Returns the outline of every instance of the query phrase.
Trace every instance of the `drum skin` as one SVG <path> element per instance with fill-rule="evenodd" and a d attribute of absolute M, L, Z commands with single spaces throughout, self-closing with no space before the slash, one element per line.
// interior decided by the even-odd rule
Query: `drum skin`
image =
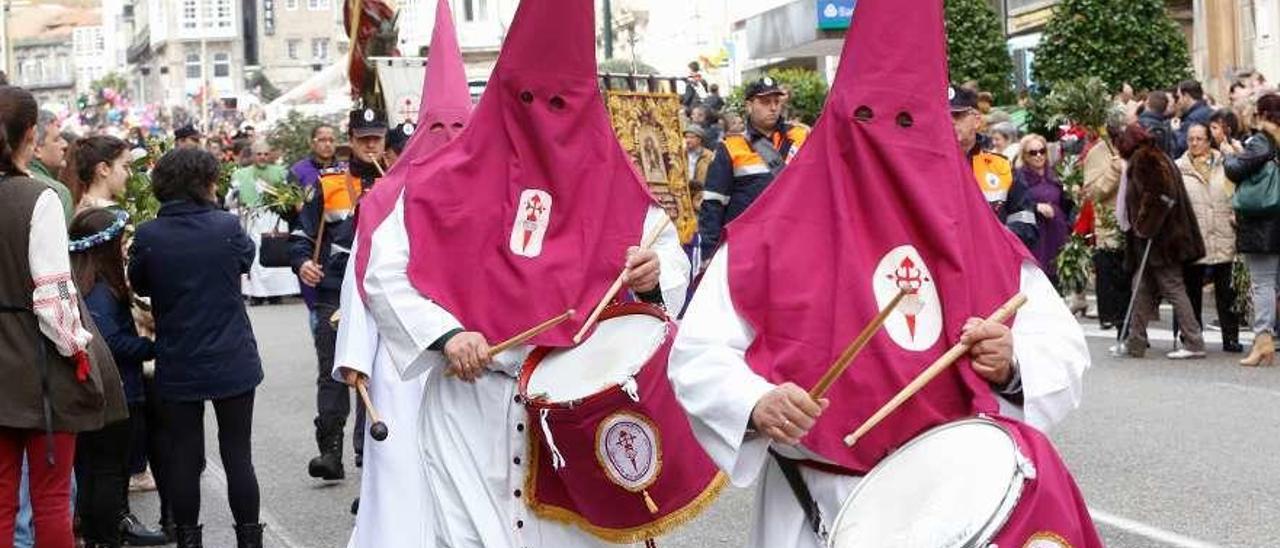
<path fill-rule="evenodd" d="M 531 353 L 523 366 L 518 391 L 529 415 L 529 466 L 523 495 L 531 510 L 543 518 L 571 523 L 601 539 L 616 543 L 634 543 L 659 536 L 697 516 L 714 500 L 727 481 L 700 446 L 667 378 L 667 362 L 676 327 L 660 308 L 640 303 L 625 303 L 604 310 L 600 322 L 628 314 L 647 314 L 664 319 L 668 328 L 666 339 L 634 377 L 637 401 L 621 386 L 612 386 L 573 402 L 553 402 L 525 397 L 529 377 L 540 361 L 552 351 L 569 352 L 573 350 L 538 348 Z M 556 468 L 553 446 L 563 458 L 563 464 Z"/>

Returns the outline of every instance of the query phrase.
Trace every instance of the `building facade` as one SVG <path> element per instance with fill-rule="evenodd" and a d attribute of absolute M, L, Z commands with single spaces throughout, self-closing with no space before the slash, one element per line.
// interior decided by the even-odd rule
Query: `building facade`
<path fill-rule="evenodd" d="M 237 0 L 135 0 L 133 7 L 135 31 L 127 56 L 135 87 L 133 97 L 141 102 L 186 107 L 198 110 L 217 100 L 237 98 L 243 93 L 245 61 L 240 4 Z"/>
<path fill-rule="evenodd" d="M 86 50 L 99 48 L 95 37 L 100 35 L 100 13 L 97 8 L 49 3 L 23 6 L 8 14 L 7 38 L 12 49 L 8 75 L 12 83 L 30 90 L 43 107 L 59 112 L 73 108 L 78 89 L 82 87 L 86 90 L 94 77 L 100 77 L 101 70 L 96 67 L 82 73 L 77 67 L 77 45 Z M 77 44 L 77 37 L 84 41 Z"/>
<path fill-rule="evenodd" d="M 286 91 L 344 56 L 349 45 L 347 36 L 343 31 L 341 17 L 342 0 L 244 0 L 244 4 L 256 8 L 256 44 L 246 42 L 245 47 L 250 69 L 260 71 L 267 81 L 280 91 Z"/>

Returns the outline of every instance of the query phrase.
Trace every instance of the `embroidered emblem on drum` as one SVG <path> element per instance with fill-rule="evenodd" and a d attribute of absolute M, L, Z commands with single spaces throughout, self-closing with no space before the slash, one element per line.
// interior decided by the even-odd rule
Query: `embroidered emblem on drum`
<path fill-rule="evenodd" d="M 629 491 L 642 493 L 647 507 L 653 514 L 658 512 L 657 505 L 645 490 L 655 482 L 662 466 L 660 439 L 657 429 L 649 419 L 636 413 L 625 411 L 618 411 L 607 417 L 598 428 L 596 439 L 596 450 L 599 463 L 612 482 Z"/>
<path fill-rule="evenodd" d="M 509 245 L 511 251 L 517 255 L 532 258 L 539 256 L 542 250 L 544 240 L 549 224 L 552 206 L 552 198 L 550 194 L 544 191 L 536 189 L 525 189 L 520 196 L 516 210 Z"/>
<path fill-rule="evenodd" d="M 872 283 L 878 306 L 884 308 L 896 295 L 900 289 L 907 292 L 894 315 L 886 322 L 885 329 L 891 339 L 902 348 L 912 351 L 924 351 L 935 345 L 941 335 L 943 319 L 942 309 L 935 282 L 928 267 L 916 249 L 910 245 L 902 245 L 886 253 L 881 259 L 874 273 Z"/>
<path fill-rule="evenodd" d="M 1022 548 L 1072 548 L 1072 545 L 1063 537 L 1054 533 L 1045 531 L 1035 533 Z"/>

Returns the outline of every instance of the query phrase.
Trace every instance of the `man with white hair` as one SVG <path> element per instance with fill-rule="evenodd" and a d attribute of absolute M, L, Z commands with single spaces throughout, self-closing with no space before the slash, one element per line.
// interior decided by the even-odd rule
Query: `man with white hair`
<path fill-rule="evenodd" d="M 284 167 L 272 162 L 272 147 L 264 141 L 257 141 L 252 144 L 253 164 L 237 169 L 232 176 L 233 201 L 245 227 L 260 252 L 262 233 L 282 232 L 280 215 L 264 206 L 264 196 L 274 187 L 284 185 L 287 175 Z M 256 258 L 243 284 L 243 292 L 250 300 L 251 304 L 261 304 L 265 302 L 277 303 L 282 296 L 298 294 L 299 290 L 297 279 L 289 268 L 265 268 Z"/>

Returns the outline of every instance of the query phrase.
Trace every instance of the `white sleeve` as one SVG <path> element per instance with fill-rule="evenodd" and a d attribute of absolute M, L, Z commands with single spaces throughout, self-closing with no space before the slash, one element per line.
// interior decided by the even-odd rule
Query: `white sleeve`
<path fill-rule="evenodd" d="M 41 333 L 53 342 L 61 355 L 70 357 L 85 350 L 93 335 L 83 327 L 77 302 L 77 291 L 71 277 L 68 235 L 64 208 L 53 190 L 45 190 L 39 196 L 34 206 L 29 229 L 28 259 L 33 288 L 33 312 L 37 317 Z"/>
<path fill-rule="evenodd" d="M 373 363 L 376 356 L 379 341 L 376 325 L 370 316 L 357 288 L 355 270 L 356 260 L 349 260 L 342 284 L 340 300 L 340 319 L 337 330 L 334 362 L 335 366 L 332 371 L 333 380 L 343 382 L 340 368 L 344 367 L 358 372 L 368 377 L 372 375 Z M 356 254 L 354 245 L 352 255 Z M 326 317 L 321 321 L 329 321 Z"/>
<path fill-rule="evenodd" d="M 766 436 L 747 436 L 748 423 L 755 403 L 775 386 L 750 369 L 744 356 L 755 335 L 734 309 L 729 290 L 727 262 L 728 245 L 717 252 L 704 275 L 681 324 L 671 352 L 668 374 L 678 399 L 690 417 L 694 433 L 703 447 L 720 468 L 727 472 L 735 485 L 746 486 L 752 483 L 763 469 L 768 453 L 769 441 Z"/>
<path fill-rule="evenodd" d="M 1020 367 L 1023 391 L 1023 420 L 1039 429 L 1046 431 L 1079 406 L 1082 395 L 1082 376 L 1092 363 L 1082 329 L 1044 273 L 1036 266 L 1028 262 L 1023 264 L 1021 272 L 1021 291 L 1029 300 L 1016 314 L 1012 329 L 1015 356 Z"/>
<path fill-rule="evenodd" d="M 671 315 L 676 315 L 682 310 L 686 299 L 689 280 L 690 265 L 681 245 L 678 232 L 674 224 L 670 222 L 662 232 L 652 248 L 658 256 L 660 265 L 659 286 L 662 290 L 664 305 Z M 644 224 L 644 235 L 649 234 L 667 215 L 666 211 L 658 206 L 650 206 Z"/>
<path fill-rule="evenodd" d="M 443 353 L 429 350 L 429 346 L 443 335 L 462 326 L 450 313 L 417 291 L 411 283 L 407 272 L 410 247 L 404 221 L 403 192 L 392 212 L 374 232 L 364 284 L 368 308 L 375 321 L 380 338 L 380 344 L 384 345 L 391 360 L 405 381 L 415 377 L 436 366 L 445 365 Z"/>

